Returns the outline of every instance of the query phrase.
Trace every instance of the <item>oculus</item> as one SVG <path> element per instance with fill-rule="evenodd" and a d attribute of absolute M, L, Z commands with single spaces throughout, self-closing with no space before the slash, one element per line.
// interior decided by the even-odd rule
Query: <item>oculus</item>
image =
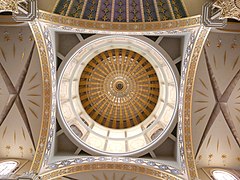
<path fill-rule="evenodd" d="M 101 53 L 96 56 L 87 64 L 82 73 L 79 85 L 79 93 L 82 104 L 85 110 L 92 119 L 98 123 L 106 127 L 117 129 L 129 128 L 139 124 L 142 122 L 151 114 L 157 103 L 159 95 L 159 83 L 157 75 L 152 65 L 142 56 L 134 51 L 123 49 L 111 49 Z"/>
<path fill-rule="evenodd" d="M 214 179 L 215 180 L 237 180 L 237 178 L 232 174 L 226 171 L 220 170 L 214 170 L 212 171 L 212 175 Z"/>
<path fill-rule="evenodd" d="M 75 46 L 67 56 L 68 60 L 62 63 L 59 69 L 57 99 L 60 125 L 69 139 L 81 149 L 93 155 L 126 156 L 140 156 L 145 154 L 157 147 L 165 140 L 174 128 L 176 120 L 175 116 L 177 109 L 178 88 L 176 78 L 170 64 L 162 54 L 159 49 L 155 48 L 151 43 L 136 37 L 117 35 L 102 36 L 96 35 Z"/>

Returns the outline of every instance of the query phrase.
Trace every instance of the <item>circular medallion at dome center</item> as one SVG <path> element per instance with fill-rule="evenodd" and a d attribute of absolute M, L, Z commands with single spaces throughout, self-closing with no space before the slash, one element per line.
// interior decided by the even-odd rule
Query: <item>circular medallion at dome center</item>
<path fill-rule="evenodd" d="M 157 75 L 152 65 L 148 61 L 148 60 L 139 54 L 133 51 L 124 49 L 113 49 L 101 53 L 94 57 L 85 67 L 81 75 L 79 86 L 80 99 L 83 106 L 88 115 L 95 121 L 104 126 L 110 128 L 120 129 L 133 127 L 145 120 L 153 111 L 157 103 L 159 95 L 159 83 Z"/>

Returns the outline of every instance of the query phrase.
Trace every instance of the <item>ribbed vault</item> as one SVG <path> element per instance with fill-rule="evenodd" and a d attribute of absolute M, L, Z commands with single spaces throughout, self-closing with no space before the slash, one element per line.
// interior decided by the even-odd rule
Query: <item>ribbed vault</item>
<path fill-rule="evenodd" d="M 66 16 L 83 19 L 89 20 L 113 22 L 142 22 L 163 21 L 173 19 L 177 19 L 182 18 L 187 16 L 186 8 L 181 0 L 70 0 L 58 0 L 55 5 L 54 9 L 54 13 Z"/>

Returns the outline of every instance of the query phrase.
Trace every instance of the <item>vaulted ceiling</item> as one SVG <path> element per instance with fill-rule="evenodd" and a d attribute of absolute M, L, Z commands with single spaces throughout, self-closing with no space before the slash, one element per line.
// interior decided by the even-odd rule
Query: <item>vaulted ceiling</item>
<path fill-rule="evenodd" d="M 191 118 L 191 123 L 185 124 L 181 122 L 181 111 L 178 112 L 169 130 L 157 145 L 150 149 L 144 149 L 144 154 L 128 157 L 98 157 L 93 153 L 84 149 L 84 144 L 76 143 L 69 134 L 62 122 L 55 96 L 56 85 L 59 77 L 72 54 L 90 42 L 100 38 L 110 36 L 106 30 L 104 35 L 86 33 L 93 33 L 90 26 L 85 29 L 77 26 L 73 29 L 62 22 L 64 16 L 68 16 L 67 21 L 75 19 L 85 23 L 92 22 L 120 25 L 132 23 L 135 27 L 136 23 L 147 25 L 151 22 L 163 23 L 159 21 L 173 20 L 183 18 L 201 13 L 202 5 L 206 0 L 193 1 L 189 0 L 55 0 L 51 1 L 39 0 L 38 5 L 39 9 L 45 11 L 56 14 L 59 24 L 50 24 L 52 16 L 44 17 L 50 21 L 35 20 L 31 25 L 36 28 L 32 32 L 27 24 L 19 24 L 13 23 L 14 27 L 6 26 L 9 17 L 4 19 L 4 26 L 0 26 L 0 161 L 8 159 L 16 159 L 19 163 L 19 167 L 15 172 L 17 176 L 29 171 L 34 158 L 35 173 L 46 179 L 64 174 L 63 180 L 74 179 L 91 179 L 95 180 L 120 179 L 146 179 L 153 180 L 165 173 L 169 175 L 186 179 L 188 175 L 184 168 L 194 167 L 194 158 L 200 179 L 212 179 L 211 172 L 214 168 L 229 169 L 229 171 L 240 177 L 240 42 L 239 25 L 234 23 L 228 23 L 225 29 L 212 28 L 202 49 L 196 75 L 190 78 L 194 79 L 193 93 Z M 132 36 L 150 44 L 160 52 L 171 65 L 176 77 L 178 85 L 182 85 L 179 81 L 184 78 L 185 61 L 192 59 L 186 58 L 194 42 L 194 33 L 201 32 L 203 26 L 199 23 L 198 25 L 189 27 L 182 31 L 178 29 L 160 31 L 155 34 L 149 30 L 148 35 L 140 33 L 142 29 L 138 29 L 140 36 Z M 193 161 L 188 161 L 188 155 L 192 153 L 190 143 L 183 141 L 183 136 L 193 140 Z M 191 126 L 191 132 L 182 131 L 183 126 Z M 38 48 L 33 36 L 34 33 L 38 35 Z M 124 167 L 121 171 L 117 171 L 117 163 Z M 112 169 L 102 171 L 112 162 Z M 43 136 L 39 140 L 45 140 L 38 144 L 41 128 Z M 41 70 L 42 66 L 48 72 L 43 75 Z M 145 169 L 153 174 L 143 174 L 146 172 L 139 169 Z M 126 33 L 127 41 L 132 37 Z M 44 93 L 51 98 L 45 99 Z M 41 119 L 46 115 L 43 124 Z M 40 30 L 45 33 L 39 35 Z M 43 111 L 43 102 L 46 106 Z M 180 107 L 182 102 L 179 97 Z M 42 58 L 40 62 L 39 52 Z"/>
<path fill-rule="evenodd" d="M 107 21 L 116 22 L 140 22 L 161 21 L 182 18 L 187 16 L 191 16 L 200 14 L 202 5 L 207 0 L 190 1 L 192 0 L 131 0 L 127 1 L 119 0 L 71 0 L 52 0 L 54 1 L 39 0 L 38 2 L 40 9 L 45 11 L 52 12 L 62 15 L 67 16 L 89 20 Z"/>
<path fill-rule="evenodd" d="M 240 167 L 240 98 L 239 94 L 240 86 L 240 49 L 239 45 L 240 39 L 240 34 L 222 33 L 211 32 L 204 47 L 200 60 L 195 81 L 194 92 L 193 97 L 192 128 L 195 155 L 196 157 L 196 162 L 198 167 L 225 167 L 239 169 Z"/>
<path fill-rule="evenodd" d="M 0 97 L 1 101 L 0 110 L 0 139 L 1 144 L 0 151 L 0 158 L 19 158 L 32 160 L 34 155 L 38 140 L 41 125 L 42 109 L 42 77 L 37 49 L 30 29 L 28 26 L 22 27 L 10 27 L 0 28 L 1 39 L 0 44 Z"/>
<path fill-rule="evenodd" d="M 117 22 L 144 22 L 159 21 L 180 18 L 187 16 L 186 10 L 181 0 L 175 0 L 169 1 L 161 0 L 157 1 L 151 0 L 145 0 L 141 1 L 137 0 L 128 1 L 118 0 L 113 1 L 111 0 L 105 0 L 101 1 L 95 0 L 75 0 L 73 1 L 59 0 L 54 8 L 54 13 L 62 15 L 90 20 L 106 21 Z"/>

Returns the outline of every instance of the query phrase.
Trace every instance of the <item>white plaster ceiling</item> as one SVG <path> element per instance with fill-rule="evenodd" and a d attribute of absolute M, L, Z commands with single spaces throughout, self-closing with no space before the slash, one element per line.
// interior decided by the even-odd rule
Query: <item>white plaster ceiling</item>
<path fill-rule="evenodd" d="M 240 34 L 218 33 L 210 33 L 201 56 L 198 68 L 194 86 L 192 114 L 192 133 L 196 158 L 196 163 L 198 167 L 223 167 L 239 169 L 240 167 L 240 143 L 239 139 L 240 135 L 240 97 L 239 93 L 240 89 L 240 42 Z"/>
<path fill-rule="evenodd" d="M 32 160 L 37 143 L 41 125 L 42 99 L 42 85 L 40 64 L 37 49 L 29 27 L 25 26 L 26 27 L 8 27 L 0 28 L 0 103 L 0 158 L 19 158 Z"/>

